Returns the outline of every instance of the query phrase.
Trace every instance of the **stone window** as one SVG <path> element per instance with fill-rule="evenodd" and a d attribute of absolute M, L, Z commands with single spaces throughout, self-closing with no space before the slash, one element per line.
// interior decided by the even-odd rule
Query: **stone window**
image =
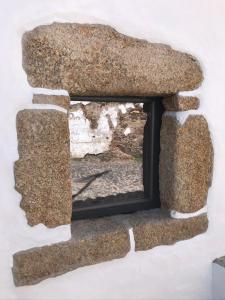
<path fill-rule="evenodd" d="M 158 168 L 159 164 L 160 135 L 161 119 L 163 110 L 161 97 L 144 97 L 140 98 L 136 97 L 71 97 L 71 101 L 91 101 L 89 106 L 100 111 L 95 112 L 99 118 L 93 117 L 85 106 L 75 105 L 71 113 L 74 121 L 71 126 L 72 144 L 72 157 L 71 161 L 72 167 L 73 197 L 73 208 L 72 219 L 76 220 L 79 219 L 112 215 L 122 213 L 134 212 L 139 210 L 156 208 L 160 208 Z M 87 132 L 88 137 L 79 137 L 82 133 L 81 122 L 77 122 L 85 112 L 92 122 L 93 131 L 92 139 L 89 139 L 90 131 Z M 119 105 L 131 106 L 124 118 L 121 113 L 119 118 Z M 88 138 L 92 143 L 87 155 L 83 154 L 88 152 L 87 143 Z M 108 147 L 101 147 L 103 142 L 107 138 Z M 130 129 L 131 135 L 127 136 L 125 132 L 126 128 Z M 84 122 L 84 131 L 90 127 Z M 99 101 L 104 101 L 102 106 L 96 105 Z M 100 149 L 104 148 L 109 150 L 102 152 Z M 105 120 L 107 125 L 100 125 Z M 106 130 L 111 124 L 111 131 Z M 96 155 L 90 153 L 100 153 Z M 106 114 L 105 119 L 102 116 Z M 131 130 L 128 124 L 132 126 Z"/>
<path fill-rule="evenodd" d="M 27 221 L 30 226 L 42 223 L 48 227 L 54 227 L 64 224 L 71 224 L 72 238 L 68 241 L 18 252 L 13 256 L 13 273 L 14 281 L 17 286 L 37 283 L 45 278 L 57 276 L 63 273 L 74 270 L 79 267 L 125 256 L 130 250 L 130 231 L 132 230 L 135 243 L 135 251 L 147 250 L 160 245 L 170 245 L 178 241 L 190 238 L 207 230 L 208 222 L 207 213 L 201 211 L 206 204 L 208 189 L 211 184 L 213 163 L 213 149 L 207 122 L 203 115 L 197 112 L 190 114 L 188 110 L 197 110 L 199 106 L 199 98 L 182 96 L 178 92 L 195 90 L 203 80 L 202 70 L 196 58 L 188 54 L 174 50 L 170 46 L 152 43 L 123 35 L 112 28 L 104 25 L 54 23 L 50 25 L 40 26 L 24 34 L 22 43 L 23 47 L 23 65 L 29 84 L 33 87 L 52 89 L 64 89 L 71 95 L 78 97 L 137 97 L 142 98 L 161 97 L 165 111 L 160 119 L 161 123 L 159 144 L 160 148 L 159 162 L 155 161 L 159 176 L 160 208 L 142 210 L 132 213 L 71 222 L 72 210 L 72 187 L 70 167 L 70 138 L 68 121 L 69 117 L 70 97 L 53 95 L 34 95 L 32 103 L 53 104 L 60 109 L 31 109 L 17 112 L 17 130 L 19 159 L 15 164 L 15 188 L 22 194 L 21 207 L 25 210 Z M 177 117 L 185 111 L 187 117 L 183 122 Z M 184 213 L 186 218 L 178 219 L 175 212 Z"/>

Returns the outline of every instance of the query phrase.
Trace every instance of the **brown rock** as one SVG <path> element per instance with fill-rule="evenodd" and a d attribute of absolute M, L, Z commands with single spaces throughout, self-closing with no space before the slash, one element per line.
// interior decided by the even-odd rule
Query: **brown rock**
<path fill-rule="evenodd" d="M 104 109 L 110 109 L 110 107 L 114 107 L 118 112 L 117 125 L 115 128 L 111 119 L 108 114 L 108 123 L 113 133 L 112 141 L 111 142 L 109 151 L 97 155 L 101 160 L 118 159 L 131 159 L 133 158 L 138 159 L 142 157 L 143 147 L 143 135 L 145 123 L 147 118 L 146 114 L 140 104 L 134 104 L 134 107 L 129 107 L 126 112 L 122 113 L 118 106 L 122 103 L 107 103 L 103 102 L 99 103 L 91 102 L 91 103 L 84 105 L 80 103 L 71 106 L 70 112 L 76 111 L 81 109 L 86 117 L 90 122 L 91 129 L 97 129 L 100 116 Z M 124 132 L 127 127 L 131 129 L 131 133 L 127 135 L 124 134 Z M 92 158 L 95 159 L 94 157 L 92 154 Z"/>
<path fill-rule="evenodd" d="M 135 214 L 128 220 L 133 228 L 133 232 L 135 241 L 135 251 L 141 251 L 146 250 L 162 245 L 170 245 L 175 243 L 178 241 L 192 238 L 193 237 L 206 231 L 208 226 L 208 222 L 207 215 L 203 214 L 199 216 L 186 219 L 174 219 L 169 216 L 169 214 L 159 209 L 155 209 L 153 210 L 143 211 Z"/>
<path fill-rule="evenodd" d="M 110 147 L 112 149 L 118 149 L 122 153 L 126 154 L 138 160 L 142 160 L 143 150 L 143 141 L 144 129 L 147 117 L 147 116 L 143 109 L 140 105 L 135 105 L 135 108 L 129 108 L 126 114 L 120 113 L 118 119 L 118 123 L 113 133 L 112 141 Z M 132 131 L 127 135 L 124 134 L 124 132 L 127 127 Z M 122 159 L 122 154 L 121 157 Z"/>
<path fill-rule="evenodd" d="M 184 125 L 180 125 L 174 117 L 170 116 L 164 115 L 162 119 L 161 138 L 161 143 L 160 164 L 159 168 L 160 176 L 160 197 L 162 207 L 167 209 L 174 210 L 185 213 L 197 211 L 203 207 L 206 203 L 208 189 L 211 183 L 212 170 L 213 164 L 213 149 L 207 122 L 203 116 L 199 115 L 193 116 L 189 116 Z"/>
<path fill-rule="evenodd" d="M 198 98 L 197 97 L 185 96 L 173 95 L 175 96 L 166 97 L 163 99 L 163 103 L 164 107 L 167 111 L 179 111 L 196 110 L 199 108 L 200 102 Z"/>
<path fill-rule="evenodd" d="M 197 88 L 200 84 L 203 78 L 201 69 L 198 62 L 193 56 L 177 51 L 166 45 L 150 43 L 144 40 L 136 39 L 119 33 L 114 29 L 108 26 L 102 25 L 79 24 L 63 23 L 52 23 L 54 24 L 40 26 L 31 31 L 24 34 L 23 39 L 23 66 L 28 76 L 28 80 L 31 85 L 35 87 L 42 87 L 54 89 L 58 88 L 67 90 L 72 94 L 76 95 L 99 96 L 103 95 L 150 96 L 168 94 L 174 94 L 179 91 L 190 90 Z"/>
<path fill-rule="evenodd" d="M 97 129 L 100 116 L 103 110 L 106 105 L 105 103 L 101 103 L 93 102 L 86 105 L 83 105 L 83 111 L 86 118 L 90 121 L 90 125 L 91 129 Z"/>
<path fill-rule="evenodd" d="M 42 223 L 49 227 L 53 227 L 64 224 L 70 223 L 72 210 L 72 193 L 70 173 L 70 157 L 68 119 L 67 114 L 54 110 L 23 110 L 18 113 L 17 118 L 17 127 L 18 143 L 19 159 L 15 164 L 15 178 L 17 191 L 22 194 L 21 207 L 25 210 L 27 219 L 30 225 L 34 225 Z"/>
<path fill-rule="evenodd" d="M 70 105 L 70 98 L 69 96 L 57 95 L 50 95 L 34 94 L 33 97 L 33 103 L 36 104 L 53 104 L 62 107 L 66 109 L 69 109 Z"/>
<path fill-rule="evenodd" d="M 38 248 L 34 248 L 16 253 L 13 257 L 13 273 L 14 281 L 16 286 L 29 285 L 37 283 L 49 277 L 54 277 L 73 270 L 83 266 L 90 265 L 105 261 L 123 257 L 127 254 L 130 249 L 129 235 L 127 229 L 122 225 L 110 219 L 106 219 L 87 220 L 74 222 L 72 226 L 72 239 L 68 241 Z"/>
<path fill-rule="evenodd" d="M 57 276 L 76 269 L 80 267 L 90 265 L 109 260 L 123 257 L 130 251 L 130 244 L 128 228 L 132 226 L 135 240 L 135 251 L 147 250 L 160 245 L 171 245 L 178 241 L 191 238 L 207 230 L 208 222 L 206 214 L 187 219 L 173 219 L 166 212 L 159 209 L 142 211 L 132 214 L 121 215 L 105 218 L 77 221 L 72 223 L 72 237 L 69 241 L 18 252 L 13 255 L 13 273 L 14 281 L 16 286 L 29 285 L 35 284 L 47 278 Z"/>

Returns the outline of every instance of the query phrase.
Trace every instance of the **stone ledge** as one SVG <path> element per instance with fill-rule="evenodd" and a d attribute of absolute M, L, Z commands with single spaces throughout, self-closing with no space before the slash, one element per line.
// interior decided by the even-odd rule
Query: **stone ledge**
<path fill-rule="evenodd" d="M 165 110 L 170 111 L 179 111 L 196 110 L 199 108 L 200 102 L 198 98 L 197 97 L 173 95 L 174 96 L 166 97 L 163 99 L 163 103 Z"/>
<path fill-rule="evenodd" d="M 101 218 L 103 219 L 77 221 L 72 224 L 72 236 L 71 240 L 47 246 L 36 248 L 34 248 L 14 254 L 13 259 L 13 272 L 14 282 L 16 286 L 29 285 L 35 284 L 45 279 L 57 276 L 76 269 L 80 267 L 90 265 L 114 259 L 123 257 L 129 252 L 130 248 L 129 236 L 128 231 L 123 224 L 116 222 L 109 218 Z"/>
<path fill-rule="evenodd" d="M 199 216 L 186 219 L 177 219 L 171 218 L 168 212 L 163 211 L 159 209 L 144 211 L 133 214 L 133 215 L 128 221 L 133 228 L 133 232 L 135 241 L 135 251 L 141 251 L 151 249 L 157 246 L 164 245 L 170 245 L 182 240 L 190 239 L 191 238 L 206 231 L 208 226 L 208 222 L 207 215 L 203 214 Z"/>
<path fill-rule="evenodd" d="M 191 238 L 207 230 L 208 222 L 206 214 L 187 219 L 174 219 L 170 217 L 168 213 L 159 209 L 142 211 L 132 214 L 115 216 L 90 220 L 76 221 L 72 223 L 72 237 L 69 241 L 18 252 L 14 254 L 13 259 L 13 269 L 12 269 L 14 280 L 16 286 L 29 285 L 35 284 L 45 279 L 57 276 L 76 269 L 83 266 L 92 265 L 101 262 L 123 257 L 130 251 L 130 242 L 128 228 L 132 227 L 135 241 L 135 251 L 147 250 L 160 245 L 171 245 L 178 241 Z"/>
<path fill-rule="evenodd" d="M 59 106 L 64 108 L 68 110 L 70 106 L 70 98 L 69 96 L 59 95 L 47 95 L 39 94 L 35 94 L 34 93 L 32 102 L 35 104 L 51 104 Z"/>

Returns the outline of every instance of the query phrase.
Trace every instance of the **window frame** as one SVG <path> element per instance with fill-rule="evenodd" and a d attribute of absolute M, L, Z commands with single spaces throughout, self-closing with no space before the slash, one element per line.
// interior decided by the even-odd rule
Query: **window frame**
<path fill-rule="evenodd" d="M 70 97 L 71 101 L 107 102 L 108 103 L 112 102 L 125 103 L 144 103 L 143 109 L 147 114 L 147 120 L 144 129 L 143 154 L 143 174 L 144 198 L 126 199 L 126 201 L 107 201 L 104 203 L 88 203 L 84 203 L 87 201 L 78 201 L 73 203 L 72 216 L 72 220 L 94 218 L 126 213 L 131 213 L 136 211 L 156 208 L 160 208 L 159 183 L 159 165 L 160 143 L 160 132 L 162 116 L 164 111 L 162 101 L 163 97 L 147 97 L 101 96 L 75 96 L 71 95 Z"/>

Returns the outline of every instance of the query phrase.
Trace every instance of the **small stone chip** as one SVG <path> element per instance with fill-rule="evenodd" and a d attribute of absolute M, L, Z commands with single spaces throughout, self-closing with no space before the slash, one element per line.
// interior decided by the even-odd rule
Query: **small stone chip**
<path fill-rule="evenodd" d="M 198 98 L 197 97 L 185 96 L 173 95 L 175 96 L 166 97 L 163 99 L 163 103 L 165 110 L 170 111 L 179 111 L 196 110 L 199 108 L 200 102 Z"/>
<path fill-rule="evenodd" d="M 69 96 L 59 95 L 48 95 L 38 94 L 34 94 L 33 97 L 33 103 L 36 104 L 51 104 L 56 105 L 62 107 L 66 109 L 69 109 L 70 107 L 70 98 Z"/>

